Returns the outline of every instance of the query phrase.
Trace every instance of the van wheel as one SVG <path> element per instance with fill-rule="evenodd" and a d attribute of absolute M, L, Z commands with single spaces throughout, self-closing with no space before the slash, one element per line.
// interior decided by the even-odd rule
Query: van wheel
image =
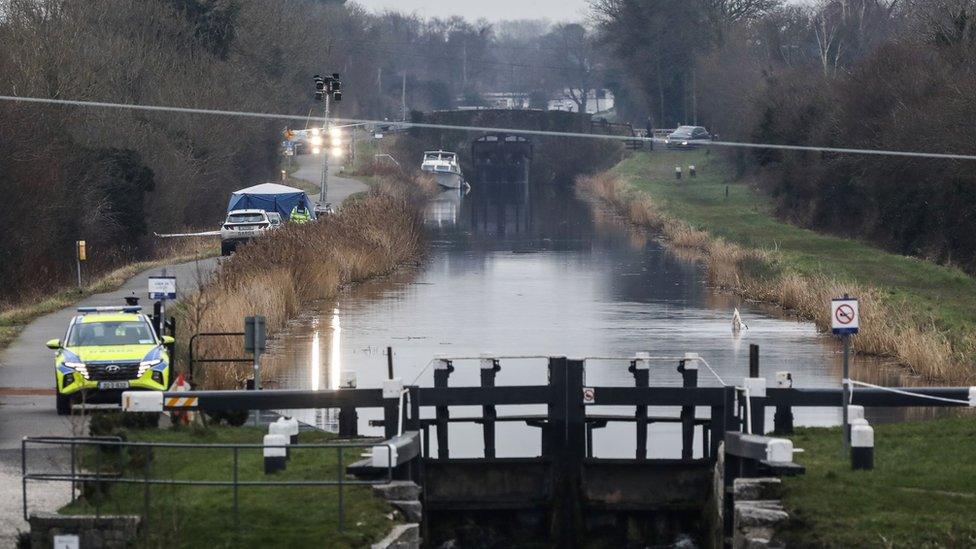
<path fill-rule="evenodd" d="M 221 256 L 230 256 L 235 249 L 235 245 L 230 243 L 221 243 Z"/>
<path fill-rule="evenodd" d="M 57 391 L 56 396 L 56 404 L 57 414 L 62 416 L 66 415 L 70 415 L 72 411 L 72 403 L 73 399 L 71 395 L 64 395 Z"/>

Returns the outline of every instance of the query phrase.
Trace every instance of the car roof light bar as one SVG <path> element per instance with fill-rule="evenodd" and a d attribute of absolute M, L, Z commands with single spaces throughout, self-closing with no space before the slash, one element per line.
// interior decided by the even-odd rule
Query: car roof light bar
<path fill-rule="evenodd" d="M 120 312 L 125 313 L 137 313 L 141 312 L 142 308 L 141 306 L 99 306 L 97 307 L 80 307 L 76 310 L 81 314 L 94 313 Z"/>

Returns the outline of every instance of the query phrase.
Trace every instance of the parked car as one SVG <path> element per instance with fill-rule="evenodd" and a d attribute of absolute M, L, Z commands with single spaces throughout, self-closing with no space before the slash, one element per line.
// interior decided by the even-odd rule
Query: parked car
<path fill-rule="evenodd" d="M 235 251 L 237 246 L 261 235 L 272 227 L 272 223 L 268 213 L 264 210 L 258 209 L 231 210 L 221 228 L 221 252 L 225 257 Z"/>
<path fill-rule="evenodd" d="M 698 126 L 681 126 L 665 138 L 665 144 L 668 149 L 674 149 L 678 150 L 693 149 L 710 142 L 712 137 L 706 128 Z"/>
<path fill-rule="evenodd" d="M 280 227 L 283 223 L 281 214 L 277 212 L 268 212 L 269 221 L 270 221 L 272 229 Z"/>

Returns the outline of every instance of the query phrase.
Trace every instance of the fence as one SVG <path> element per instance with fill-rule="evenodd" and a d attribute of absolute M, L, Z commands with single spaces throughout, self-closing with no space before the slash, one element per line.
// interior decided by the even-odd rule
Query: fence
<path fill-rule="evenodd" d="M 24 520 L 29 520 L 28 482 L 62 482 L 71 484 L 71 503 L 76 502 L 76 487 L 94 483 L 91 491 L 96 519 L 101 517 L 106 498 L 102 492 L 105 485 L 141 485 L 144 491 L 142 515 L 144 524 L 148 524 L 151 516 L 151 486 L 231 487 L 234 530 L 238 531 L 240 525 L 239 489 L 244 488 L 277 487 L 337 487 L 338 507 L 338 528 L 341 532 L 345 526 L 344 491 L 346 487 L 382 484 L 393 480 L 393 471 L 396 461 L 393 457 L 394 448 L 387 446 L 388 458 L 385 476 L 368 480 L 346 480 L 343 452 L 352 449 L 368 449 L 375 452 L 375 441 L 304 444 L 289 444 L 284 446 L 288 452 L 303 450 L 336 451 L 336 478 L 312 480 L 241 480 L 240 458 L 242 451 L 262 452 L 267 448 L 283 448 L 258 444 L 205 443 L 199 444 L 154 442 L 127 442 L 118 437 L 26 437 L 22 440 L 21 451 L 23 513 Z M 153 474 L 154 459 L 160 449 L 174 449 L 180 451 L 225 450 L 233 454 L 229 480 L 174 478 L 161 478 Z M 28 466 L 28 450 L 32 447 L 68 447 L 70 454 L 70 470 L 66 472 L 59 471 L 31 472 Z M 144 461 L 141 476 L 126 476 L 126 472 L 107 468 L 108 456 L 119 455 L 126 449 L 132 455 L 132 449 L 138 449 Z M 82 464 L 94 460 L 94 472 L 85 469 Z"/>

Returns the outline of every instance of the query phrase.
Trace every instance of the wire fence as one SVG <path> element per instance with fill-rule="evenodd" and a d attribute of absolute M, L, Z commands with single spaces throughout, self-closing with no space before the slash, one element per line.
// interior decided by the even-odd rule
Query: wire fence
<path fill-rule="evenodd" d="M 345 478 L 345 464 L 353 462 L 348 454 L 353 450 L 373 449 L 376 441 L 274 445 L 247 443 L 190 443 L 125 441 L 120 436 L 107 437 L 24 437 L 21 448 L 23 520 L 30 520 L 29 485 L 46 482 L 71 483 L 71 508 L 101 518 L 108 509 L 133 515 L 132 493 L 128 492 L 118 501 L 113 502 L 108 487 L 114 485 L 142 488 L 141 515 L 144 533 L 148 536 L 150 519 L 153 513 L 153 487 L 169 487 L 230 488 L 229 500 L 235 533 L 241 531 L 241 489 L 335 487 L 337 500 L 337 527 L 340 532 L 344 530 L 346 489 L 388 483 L 393 480 L 393 447 L 388 447 L 386 474 L 378 478 L 363 480 Z M 317 458 L 301 460 L 307 468 L 323 474 L 321 478 L 275 478 L 262 468 L 265 449 L 284 449 L 290 462 L 293 455 L 306 451 L 318 453 Z M 55 464 L 56 470 L 31 471 L 29 457 L 30 449 L 57 448 L 66 449 L 70 455 L 68 461 Z M 202 464 L 206 474 L 202 478 L 173 465 L 192 463 Z M 206 453 L 188 458 L 183 452 Z M 171 498 L 181 496 L 168 493 Z"/>

